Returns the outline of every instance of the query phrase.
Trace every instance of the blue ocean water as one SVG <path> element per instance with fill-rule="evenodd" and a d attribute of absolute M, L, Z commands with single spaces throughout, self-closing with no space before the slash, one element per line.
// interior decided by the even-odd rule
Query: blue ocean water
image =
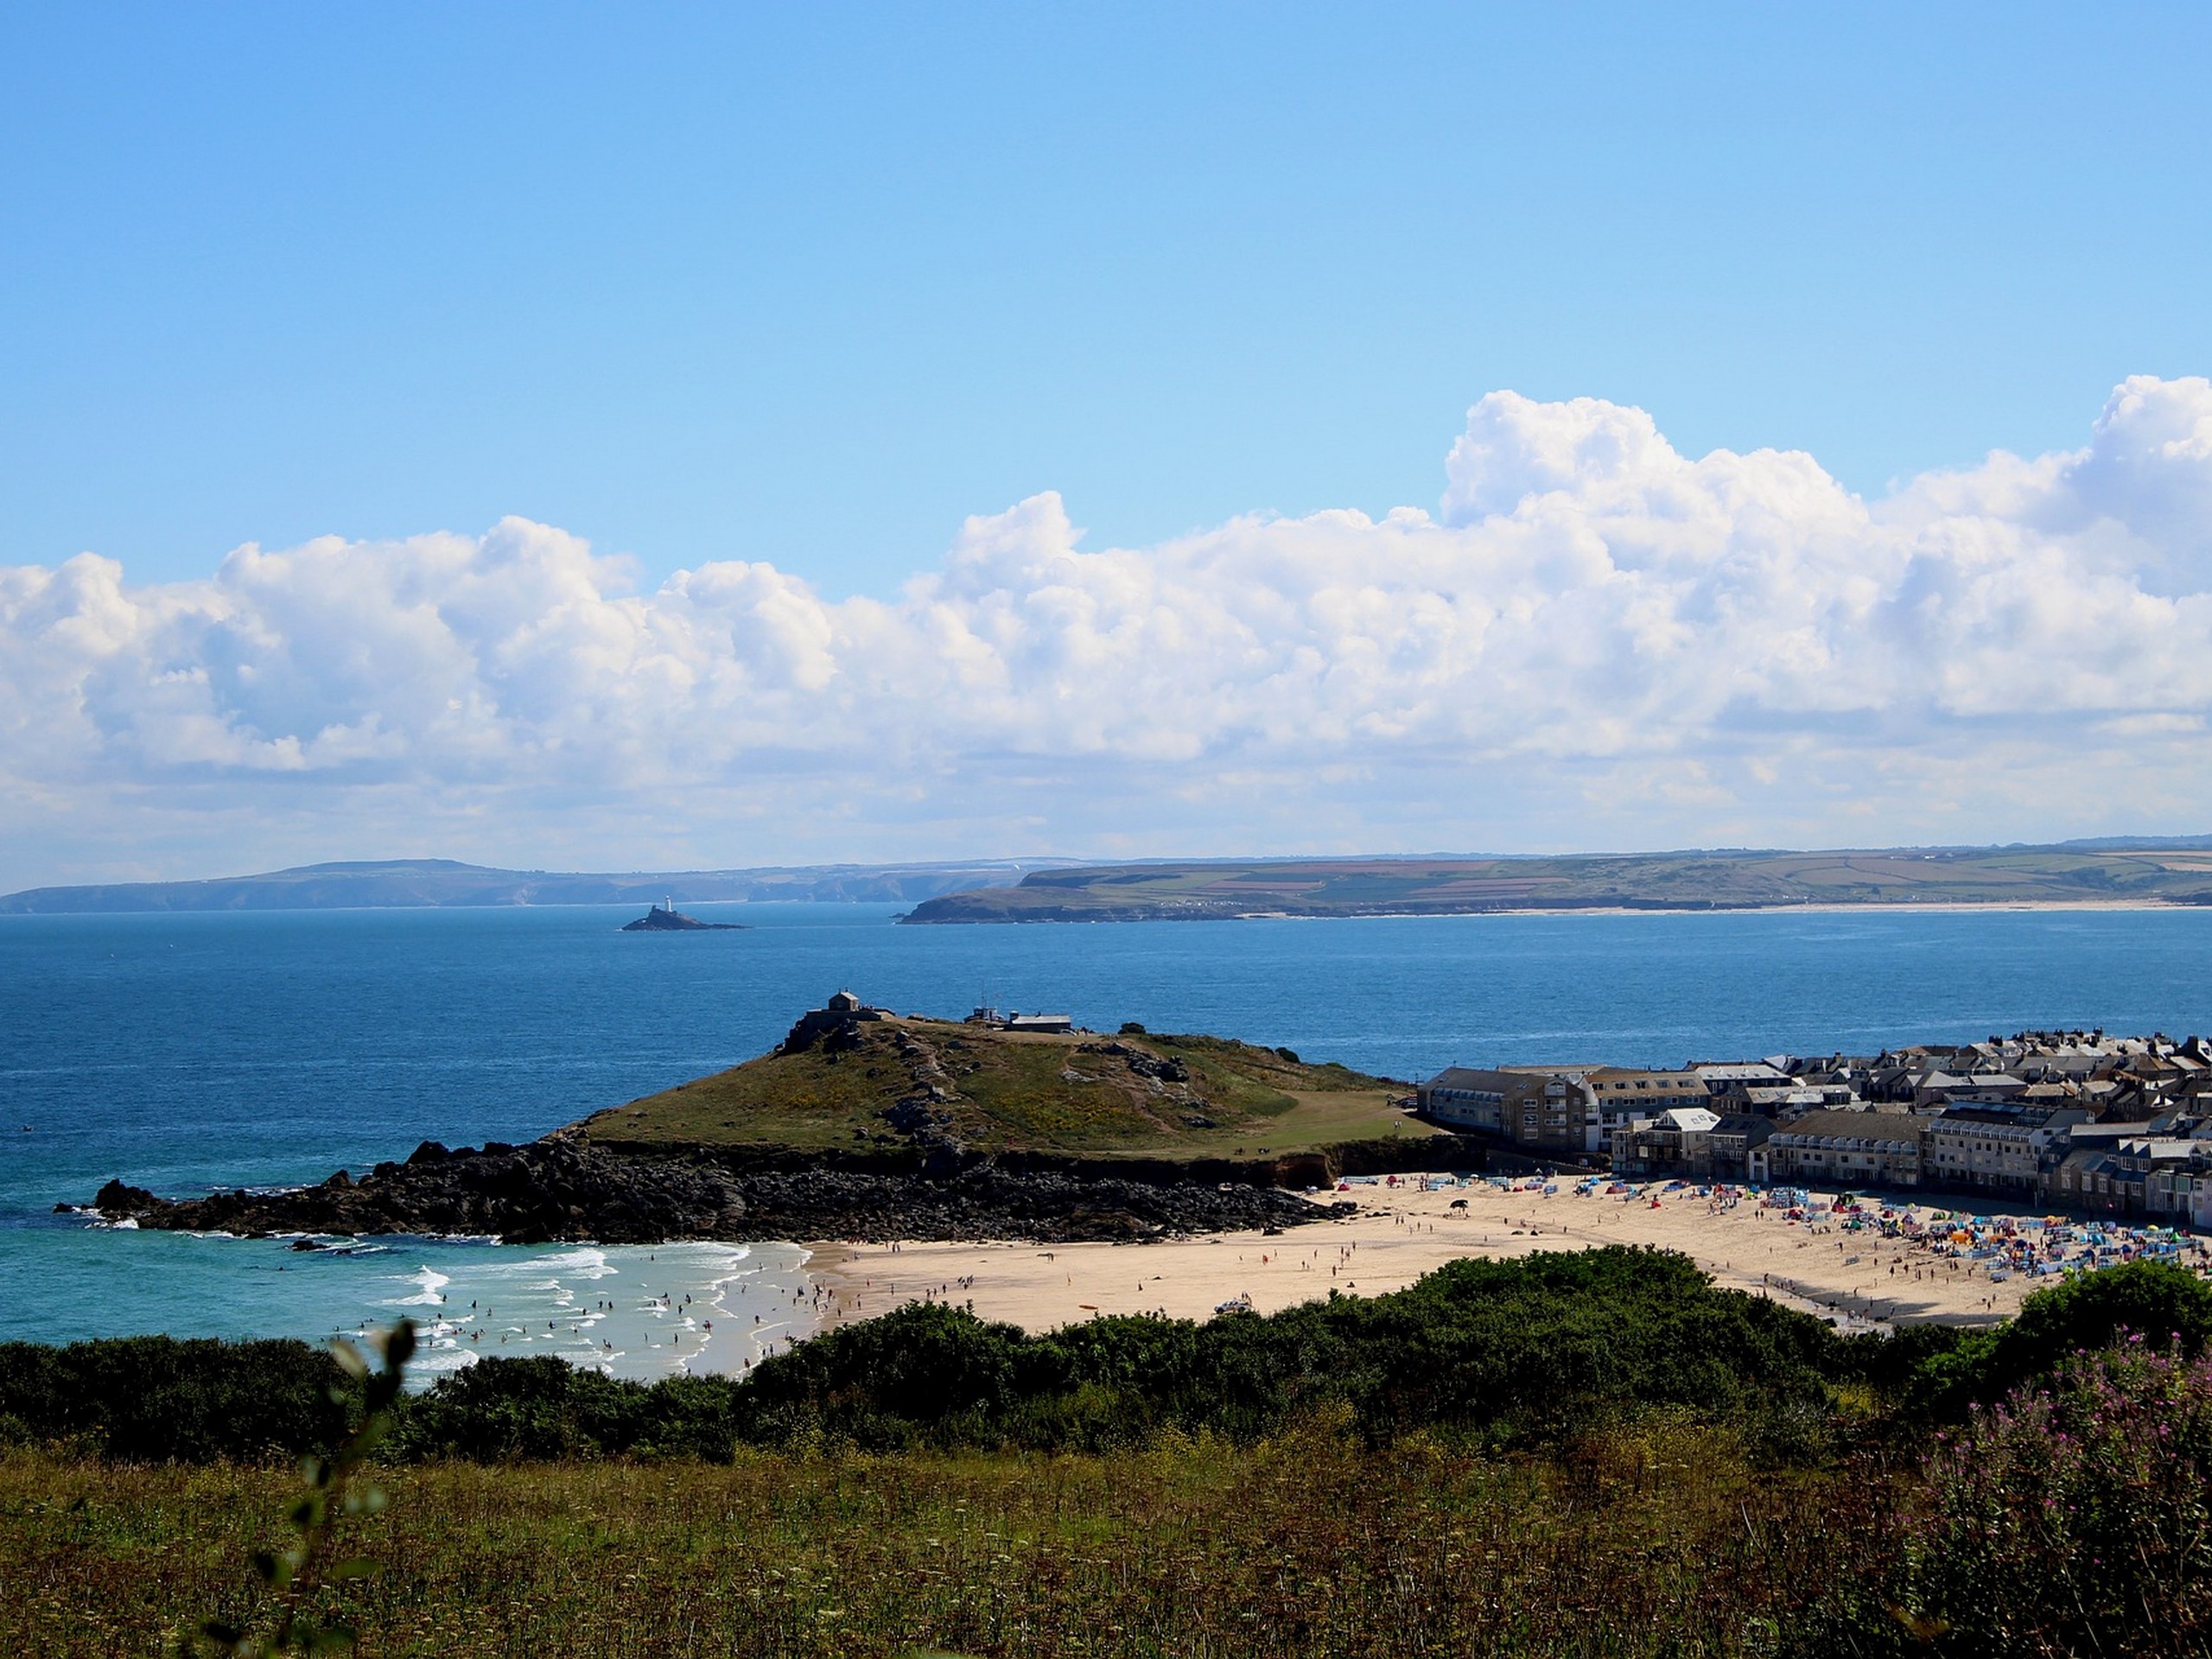
<path fill-rule="evenodd" d="M 445 1314 L 454 1345 L 609 1356 L 639 1373 L 699 1362 L 708 1317 L 717 1320 L 710 1364 L 729 1364 L 799 1329 L 796 1249 L 708 1246 L 644 1251 L 403 1240 L 361 1255 L 296 1254 L 277 1243 L 118 1232 L 50 1213 L 117 1175 L 168 1194 L 305 1180 L 404 1155 L 419 1141 L 524 1141 L 591 1111 L 761 1053 L 798 1014 L 842 985 L 896 1008 L 958 1016 L 977 1001 L 1071 1012 L 1081 1024 L 1230 1033 L 1408 1079 L 1456 1063 L 1565 1059 L 1658 1064 L 1961 1038 L 2059 1023 L 2174 1033 L 2212 1030 L 2212 911 L 1787 912 L 895 928 L 890 906 L 695 906 L 747 932 L 622 934 L 632 910 L 597 908 L 0 918 L 0 1338 L 54 1341 L 140 1332 L 320 1336 L 410 1311 Z"/>

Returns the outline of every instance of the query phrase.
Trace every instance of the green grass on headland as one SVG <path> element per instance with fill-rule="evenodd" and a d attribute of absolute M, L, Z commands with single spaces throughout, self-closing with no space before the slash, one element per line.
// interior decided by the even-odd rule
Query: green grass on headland
<path fill-rule="evenodd" d="M 1183 1160 L 1285 1155 L 1350 1141 L 1433 1135 L 1433 1131 L 1389 1104 L 1404 1089 L 1336 1065 L 1308 1065 L 1270 1048 L 1211 1037 L 1018 1033 L 945 1020 L 906 1018 L 862 1022 L 856 1046 L 817 1046 L 796 1053 L 778 1052 L 585 1119 L 582 1133 L 601 1142 L 637 1149 L 692 1147 L 860 1152 L 904 1146 L 909 1136 L 887 1116 L 901 1101 L 929 1097 L 928 1109 L 960 1145 L 973 1151 Z"/>

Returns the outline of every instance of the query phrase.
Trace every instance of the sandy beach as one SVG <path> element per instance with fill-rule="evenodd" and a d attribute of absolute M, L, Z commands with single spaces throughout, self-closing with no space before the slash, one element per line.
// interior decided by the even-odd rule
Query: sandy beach
<path fill-rule="evenodd" d="M 1732 1204 L 1653 1186 L 1634 1198 L 1580 1193 L 1563 1179 L 1554 1194 L 1476 1183 L 1425 1191 L 1416 1175 L 1396 1186 L 1367 1185 L 1318 1196 L 1316 1202 L 1357 1201 L 1358 1214 L 1271 1236 L 1248 1233 L 1137 1244 L 923 1243 L 820 1246 L 812 1262 L 823 1326 L 877 1315 L 901 1303 L 928 1299 L 972 1306 L 976 1314 L 1041 1332 L 1101 1314 L 1153 1312 L 1195 1320 L 1241 1296 L 1262 1313 L 1341 1292 L 1365 1296 L 1400 1289 L 1449 1261 L 1620 1244 L 1656 1246 L 1691 1255 L 1721 1284 L 1776 1298 L 1853 1325 L 1929 1319 L 1978 1324 L 2011 1316 L 2027 1294 L 2054 1281 L 2015 1273 L 1993 1279 L 1986 1263 L 1938 1257 L 1924 1243 L 1845 1230 L 1820 1213 L 1796 1223 L 1746 1194 Z M 1899 1205 L 1898 1214 L 1933 1215 L 1936 1205 Z M 1952 1214 L 1974 1207 L 1945 1199 Z"/>

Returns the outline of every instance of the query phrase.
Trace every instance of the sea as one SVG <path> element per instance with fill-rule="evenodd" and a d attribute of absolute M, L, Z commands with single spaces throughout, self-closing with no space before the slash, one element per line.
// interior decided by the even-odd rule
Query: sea
<path fill-rule="evenodd" d="M 553 1353 L 627 1377 L 743 1369 L 812 1328 L 800 1244 L 514 1247 L 485 1240 L 388 1237 L 301 1250 L 290 1241 L 167 1234 L 98 1224 L 74 1211 L 111 1176 L 171 1196 L 302 1183 L 406 1155 L 419 1142 L 524 1141 L 586 1114 L 758 1056 L 838 988 L 896 1009 L 957 1018 L 976 1005 L 1071 1014 L 1081 1026 L 1229 1034 L 1407 1080 L 1454 1065 L 1546 1061 L 1634 1065 L 1833 1052 L 2061 1026 L 2212 1033 L 2212 910 L 1818 911 L 900 927 L 889 905 L 693 905 L 702 918 L 745 923 L 745 931 L 623 933 L 635 909 L 593 907 L 0 917 L 0 1339 L 55 1343 L 118 1335 L 360 1337 L 408 1314 L 430 1334 L 418 1377 L 460 1368 L 484 1354 Z"/>

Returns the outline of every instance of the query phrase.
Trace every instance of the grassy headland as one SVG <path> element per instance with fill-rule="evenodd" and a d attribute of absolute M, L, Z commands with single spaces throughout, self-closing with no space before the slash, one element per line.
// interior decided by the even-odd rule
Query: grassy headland
<path fill-rule="evenodd" d="M 93 1197 L 102 1214 L 146 1227 L 267 1234 L 474 1233 L 531 1243 L 562 1237 L 639 1243 L 673 1238 L 1115 1239 L 1301 1225 L 1325 1213 L 1281 1188 L 1324 1184 L 1344 1170 L 1479 1164 L 1481 1153 L 1393 1105 L 1405 1086 L 1230 1039 L 1017 1031 L 856 1009 L 808 1014 L 773 1053 L 593 1116 L 527 1145 L 449 1149 L 432 1142 L 355 1180 L 344 1170 L 308 1188 L 174 1200 L 113 1180 Z"/>
<path fill-rule="evenodd" d="M 1435 1132 L 1390 1104 L 1405 1088 L 1333 1064 L 1308 1065 L 1284 1051 L 1214 1037 L 1016 1033 L 945 1020 L 904 1016 L 856 1024 L 853 1040 L 789 1048 L 587 1118 L 576 1132 L 600 1146 L 643 1153 L 694 1147 L 756 1152 L 893 1149 L 937 1135 L 979 1154 L 1028 1153 L 1088 1159 L 1200 1160 L 1281 1157 L 1351 1141 L 1429 1138 Z"/>
<path fill-rule="evenodd" d="M 1722 852 L 1548 857 L 1198 861 L 1037 870 L 1015 885 L 950 893 L 919 904 L 906 920 L 930 923 L 1230 918 L 1262 913 L 1307 917 L 1481 913 L 1499 911 L 1605 909 L 1694 910 L 1820 906 L 1977 905 L 2028 906 L 2135 902 L 2199 905 L 2212 901 L 2212 852 L 2168 849 L 2080 849 L 2058 848 L 1798 853 Z"/>

